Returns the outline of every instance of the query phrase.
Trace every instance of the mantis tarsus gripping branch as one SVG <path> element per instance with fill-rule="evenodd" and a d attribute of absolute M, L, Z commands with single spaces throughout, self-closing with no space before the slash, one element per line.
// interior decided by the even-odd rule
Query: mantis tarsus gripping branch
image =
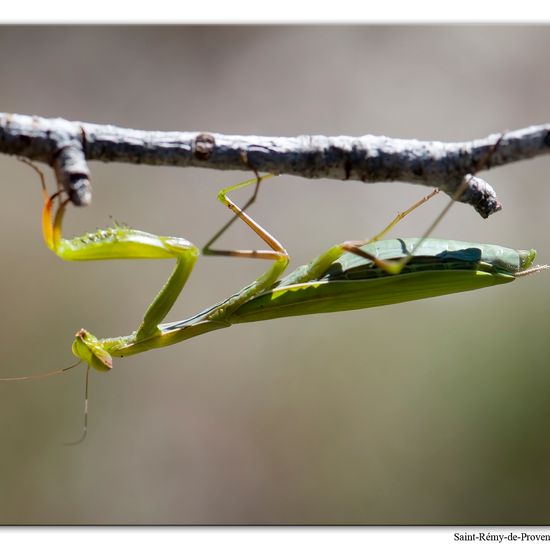
<path fill-rule="evenodd" d="M 251 201 L 242 210 L 227 196 L 230 192 L 256 183 L 255 197 L 259 183 L 269 176 L 259 177 L 228 187 L 219 192 L 218 199 L 234 213 L 234 217 L 213 237 L 203 250 L 204 255 L 224 255 L 268 260 L 272 262 L 268 269 L 254 281 L 226 299 L 185 320 L 169 323 L 162 323 L 181 292 L 199 255 L 199 250 L 184 238 L 159 236 L 118 225 L 71 239 L 62 238 L 62 223 L 68 199 L 61 200 L 61 190 L 48 197 L 43 174 L 31 164 L 40 175 L 44 197 L 42 220 L 43 235 L 47 246 L 62 259 L 77 261 L 123 259 L 176 259 L 176 265 L 168 280 L 151 303 L 136 331 L 126 336 L 99 339 L 84 329 L 77 331 L 72 346 L 73 354 L 97 371 L 109 371 L 113 365 L 113 357 L 123 357 L 174 344 L 210 331 L 228 327 L 233 324 L 309 314 L 367 308 L 471 290 L 514 281 L 517 277 L 541 270 L 547 266 L 532 267 L 536 251 L 515 250 L 498 246 L 436 239 L 428 237 L 381 240 L 397 222 L 434 195 L 435 191 L 398 216 L 380 233 L 368 240 L 343 242 L 330 248 L 307 265 L 302 266 L 280 279 L 289 262 L 289 255 L 280 243 L 244 211 Z M 238 217 L 246 224 L 270 247 L 264 250 L 217 250 L 210 247 Z M 62 373 L 77 365 L 42 375 L 16 378 L 20 380 Z"/>

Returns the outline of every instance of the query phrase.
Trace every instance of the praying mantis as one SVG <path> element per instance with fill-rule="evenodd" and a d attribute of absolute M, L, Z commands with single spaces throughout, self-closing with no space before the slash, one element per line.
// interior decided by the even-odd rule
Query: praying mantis
<path fill-rule="evenodd" d="M 112 227 L 70 239 L 62 238 L 62 223 L 69 199 L 63 199 L 61 190 L 50 196 L 47 191 L 44 176 L 38 168 L 28 162 L 39 174 L 43 193 L 42 230 L 46 245 L 62 260 L 77 261 L 124 259 L 173 259 L 176 263 L 173 272 L 147 309 L 138 328 L 131 335 L 109 338 L 98 338 L 84 328 L 76 332 L 71 351 L 79 360 L 77 364 L 45 374 L 0 380 L 24 380 L 60 374 L 84 362 L 88 365 L 86 381 L 86 401 L 88 393 L 88 375 L 91 368 L 103 372 L 113 369 L 113 357 L 120 358 L 175 344 L 194 337 L 235 324 L 293 316 L 368 308 L 477 289 L 512 282 L 517 278 L 542 270 L 548 266 L 534 266 L 535 250 L 515 250 L 499 246 L 429 238 L 428 234 L 445 213 L 445 209 L 423 238 L 383 239 L 398 222 L 436 194 L 437 189 L 397 216 L 382 231 L 370 239 L 344 242 L 331 247 L 312 261 L 281 278 L 289 262 L 289 255 L 281 243 L 245 212 L 256 196 L 261 182 L 273 175 L 253 178 L 220 190 L 217 199 L 235 214 L 203 248 L 203 255 L 218 255 L 267 260 L 272 263 L 258 278 L 234 294 L 185 320 L 162 323 L 182 291 L 199 255 L 199 249 L 184 238 L 155 235 L 116 224 Z M 216 250 L 211 246 L 238 218 L 262 239 L 268 248 L 260 250 Z M 256 186 L 252 197 L 242 209 L 227 196 L 230 192 L 252 185 Z"/>
<path fill-rule="evenodd" d="M 149 306 L 137 330 L 128 336 L 99 339 L 85 329 L 77 331 L 72 347 L 74 355 L 98 371 L 109 371 L 113 365 L 113 357 L 124 357 L 173 344 L 238 323 L 251 322 L 289 316 L 367 308 L 476 289 L 511 282 L 517 278 L 540 270 L 546 266 L 532 267 L 536 251 L 513 250 L 499 246 L 426 238 L 381 240 L 399 221 L 436 194 L 436 190 L 396 217 L 384 230 L 371 239 L 345 242 L 331 247 L 307 265 L 300 267 L 280 280 L 289 262 L 289 256 L 282 244 L 228 197 L 229 192 L 255 184 L 255 198 L 260 183 L 272 175 L 255 178 L 221 189 L 217 198 L 236 215 L 204 247 L 203 254 L 270 260 L 271 266 L 254 281 L 228 298 L 185 320 L 161 324 L 182 291 L 199 255 L 199 249 L 184 238 L 159 236 L 119 225 L 71 239 L 62 238 L 62 223 L 68 200 L 61 201 L 54 215 L 54 203 L 60 192 L 48 196 L 43 176 L 40 172 L 44 201 L 42 220 L 43 235 L 47 246 L 62 260 L 77 261 L 122 259 L 175 259 L 176 265 L 168 280 Z M 270 247 L 264 250 L 213 250 L 212 245 L 236 219 L 241 219 Z"/>

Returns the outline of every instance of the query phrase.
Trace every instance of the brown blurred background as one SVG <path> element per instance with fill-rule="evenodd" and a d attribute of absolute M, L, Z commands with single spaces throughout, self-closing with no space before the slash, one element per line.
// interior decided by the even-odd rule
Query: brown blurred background
<path fill-rule="evenodd" d="M 550 373 L 548 328 L 550 275 L 544 273 L 504 287 L 371 310 L 281 320 L 234 327 L 171 347 L 118 361 L 110 374 L 91 373 L 89 437 L 81 446 L 65 447 L 62 442 L 79 437 L 83 412 L 84 369 L 50 379 L 0 385 L 0 522 L 58 524 L 169 523 L 357 523 L 362 524 L 547 523 L 550 516 Z M 0 111 L 164 130 L 200 130 L 239 134 L 280 135 L 316 134 L 339 135 L 383 134 L 403 138 L 463 140 L 549 121 L 549 27 L 454 26 L 246 27 L 112 27 L 0 27 Z M 0 156 L 2 178 L 0 363 L 2 377 L 38 373 L 70 365 L 73 333 L 82 326 L 101 337 L 130 333 L 173 267 L 167 262 L 63 263 L 44 247 L 40 232 L 41 195 L 35 174 L 12 157 Z M 217 190 L 250 174 L 93 163 L 94 201 L 91 208 L 68 211 L 67 236 L 108 225 L 112 218 L 158 234 L 180 235 L 202 246 L 228 216 L 216 200 Z M 287 246 L 296 267 L 336 242 L 371 235 L 427 190 L 402 183 L 372 185 L 282 177 L 265 184 L 253 214 Z M 456 205 L 436 231 L 436 236 L 538 249 L 540 263 L 550 263 L 548 157 L 486 172 L 504 204 L 504 211 L 485 222 L 468 206 Z M 184 318 L 243 286 L 262 271 L 262 263 L 218 258 L 202 258 L 169 319 Z M 413 236 L 421 234 L 448 200 L 440 196 L 401 224 L 394 235 Z M 222 243 L 236 248 L 259 244 L 244 228 L 235 227 Z"/>

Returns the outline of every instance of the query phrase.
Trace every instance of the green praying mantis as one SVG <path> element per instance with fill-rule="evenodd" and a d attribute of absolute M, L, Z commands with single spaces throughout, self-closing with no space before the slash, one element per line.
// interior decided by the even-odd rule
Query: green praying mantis
<path fill-rule="evenodd" d="M 120 358 L 175 344 L 200 335 L 236 324 L 294 316 L 368 308 L 477 289 L 512 282 L 517 278 L 542 270 L 548 266 L 534 266 L 535 250 L 515 250 L 499 246 L 429 238 L 428 235 L 450 207 L 452 200 L 423 238 L 383 239 L 398 222 L 436 194 L 437 189 L 397 216 L 382 231 L 370 239 L 344 242 L 331 247 L 309 263 L 282 277 L 289 262 L 289 256 L 283 245 L 245 211 L 255 199 L 261 182 L 273 175 L 258 177 L 222 189 L 217 197 L 234 215 L 203 248 L 203 255 L 218 255 L 269 260 L 271 264 L 258 278 L 234 294 L 189 318 L 180 321 L 163 323 L 182 290 L 199 256 L 199 249 L 184 238 L 160 236 L 119 225 L 70 239 L 62 238 L 62 222 L 69 201 L 60 190 L 50 196 L 47 191 L 44 176 L 38 168 L 28 162 L 40 176 L 43 196 L 42 229 L 46 245 L 63 260 L 76 261 L 123 259 L 174 259 L 176 266 L 167 281 L 148 307 L 138 328 L 131 335 L 109 338 L 98 338 L 85 329 L 77 331 L 71 350 L 80 361 L 76 364 L 45 374 L 0 380 L 24 380 L 60 374 L 84 362 L 88 365 L 86 381 L 86 404 L 88 392 L 88 375 L 91 368 L 101 372 L 112 370 L 114 358 Z M 238 218 L 262 239 L 268 248 L 260 250 L 216 250 L 211 246 Z M 240 207 L 227 196 L 230 192 L 255 184 L 254 193 L 244 207 Z M 87 411 L 84 429 L 86 435 Z"/>

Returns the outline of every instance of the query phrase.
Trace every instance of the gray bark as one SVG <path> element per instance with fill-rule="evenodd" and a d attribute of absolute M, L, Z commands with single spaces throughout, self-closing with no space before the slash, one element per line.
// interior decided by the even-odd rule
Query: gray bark
<path fill-rule="evenodd" d="M 68 193 L 75 205 L 88 205 L 91 200 L 90 173 L 86 160 L 170 166 L 188 166 L 228 170 L 249 170 L 301 176 L 307 178 L 328 178 L 340 180 L 357 180 L 367 183 L 402 181 L 439 188 L 453 197 L 459 189 L 463 191 L 458 200 L 471 205 L 485 218 L 501 208 L 493 188 L 481 178 L 469 176 L 481 170 L 530 158 L 550 152 L 550 124 L 529 127 L 466 142 L 423 141 L 367 135 L 356 137 L 297 136 L 289 137 L 235 136 L 203 132 L 176 132 L 148 131 L 24 115 L 0 113 L 0 152 L 47 163 L 54 168 L 57 180 Z"/>

